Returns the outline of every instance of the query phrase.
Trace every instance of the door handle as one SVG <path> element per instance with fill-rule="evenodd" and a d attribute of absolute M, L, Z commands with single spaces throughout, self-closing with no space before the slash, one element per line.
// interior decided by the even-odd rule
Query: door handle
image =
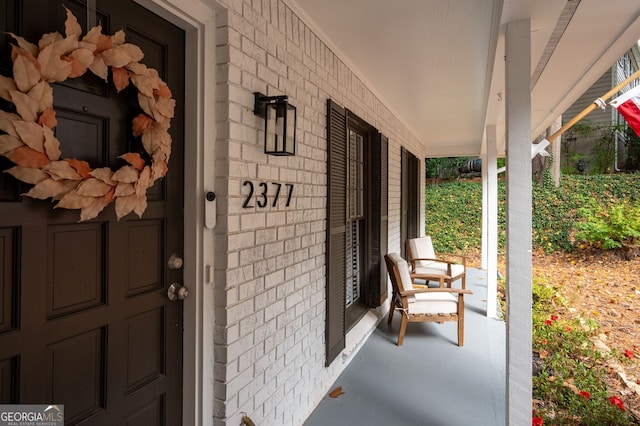
<path fill-rule="evenodd" d="M 172 301 L 181 300 L 185 299 L 189 295 L 189 290 L 187 287 L 175 282 L 168 287 L 167 294 L 168 299 Z"/>

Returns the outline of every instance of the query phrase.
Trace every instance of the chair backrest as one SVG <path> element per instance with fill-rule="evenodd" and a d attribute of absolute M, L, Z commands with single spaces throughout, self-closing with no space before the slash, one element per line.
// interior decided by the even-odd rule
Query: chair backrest
<path fill-rule="evenodd" d="M 396 252 L 385 254 L 385 260 L 387 265 L 387 269 L 389 273 L 394 291 L 405 291 L 413 289 L 412 281 L 407 262 Z"/>
<path fill-rule="evenodd" d="M 430 236 L 423 236 L 425 237 L 413 238 L 407 240 L 407 254 L 410 261 L 413 259 L 422 258 L 435 259 L 436 257 L 435 252 L 433 248 L 432 241 Z M 414 266 L 419 267 L 425 266 L 433 262 L 427 261 L 416 261 Z"/>

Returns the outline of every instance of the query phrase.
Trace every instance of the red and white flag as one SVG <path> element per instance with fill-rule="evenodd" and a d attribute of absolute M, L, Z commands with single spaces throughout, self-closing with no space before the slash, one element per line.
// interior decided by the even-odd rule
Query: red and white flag
<path fill-rule="evenodd" d="M 610 102 L 610 104 L 617 109 L 617 110 L 623 117 L 634 131 L 640 138 L 640 84 Z"/>

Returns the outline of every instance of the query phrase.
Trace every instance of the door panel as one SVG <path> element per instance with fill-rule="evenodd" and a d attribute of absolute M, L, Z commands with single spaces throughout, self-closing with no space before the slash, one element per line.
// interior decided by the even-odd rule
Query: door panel
<path fill-rule="evenodd" d="M 166 290 L 172 282 L 182 283 L 182 269 L 169 269 L 166 262 L 171 254 L 183 254 L 183 154 L 184 32 L 130 0 L 97 0 L 97 19 L 108 36 L 123 28 L 127 42 L 138 44 L 146 55 L 141 62 L 154 69 L 169 86 L 176 101 L 175 117 L 171 122 L 172 152 L 167 176 L 147 191 L 148 207 L 141 219 L 131 214 L 117 222 L 112 203 L 94 220 L 78 224 L 79 212 L 53 208 L 50 202 L 19 196 L 30 188 L 5 173 L 0 173 L 0 403 L 57 403 L 65 405 L 65 424 L 116 425 L 170 425 L 182 423 L 182 301 L 170 302 Z M 54 85 L 54 106 L 59 124 L 55 130 L 64 157 L 88 161 L 92 168 L 107 166 L 115 169 L 122 166 L 121 153 L 143 151 L 140 142 L 131 135 L 131 119 L 138 114 L 135 89 L 129 88 L 118 94 L 113 86 L 89 74 Z M 54 31 L 64 34 L 65 6 L 72 10 L 86 33 L 86 1 L 0 0 L 0 31 L 11 31 L 36 44 L 43 34 Z M 11 74 L 9 39 L 3 32 L 0 36 L 0 73 Z M 12 166 L 5 158 L 0 158 L 0 172 Z M 0 108 L 12 107 L 3 101 Z"/>

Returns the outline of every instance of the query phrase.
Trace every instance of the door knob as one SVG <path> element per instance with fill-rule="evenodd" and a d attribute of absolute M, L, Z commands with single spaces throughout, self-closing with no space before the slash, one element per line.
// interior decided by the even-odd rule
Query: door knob
<path fill-rule="evenodd" d="M 168 299 L 172 301 L 181 300 L 185 299 L 188 296 L 189 292 L 188 288 L 178 283 L 172 283 L 169 287 L 167 293 Z"/>
<path fill-rule="evenodd" d="M 169 269 L 178 270 L 176 269 L 181 269 L 183 265 L 183 259 L 179 256 L 176 254 L 172 254 L 168 260 L 167 262 Z"/>

